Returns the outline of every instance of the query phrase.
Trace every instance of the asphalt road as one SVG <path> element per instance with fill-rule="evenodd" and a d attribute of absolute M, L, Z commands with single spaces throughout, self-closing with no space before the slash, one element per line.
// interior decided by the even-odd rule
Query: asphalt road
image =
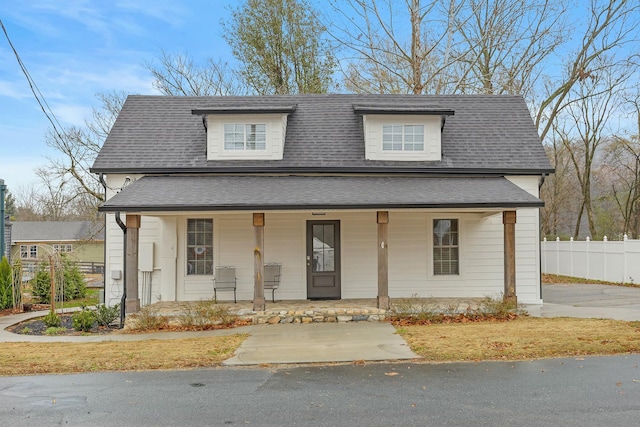
<path fill-rule="evenodd" d="M 623 356 L 544 360 L 524 362 L 495 362 L 440 364 L 381 364 L 283 367 L 273 368 L 226 368 L 160 372 L 110 373 L 16 377 L 0 377 L 0 421 L 7 426 L 90 425 L 183 425 L 326 426 L 465 426 L 637 426 L 640 419 L 640 355 Z"/>

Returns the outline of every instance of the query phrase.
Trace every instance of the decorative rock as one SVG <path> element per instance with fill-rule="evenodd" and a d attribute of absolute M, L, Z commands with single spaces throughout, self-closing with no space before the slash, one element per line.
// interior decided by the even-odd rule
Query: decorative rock
<path fill-rule="evenodd" d="M 293 323 L 295 324 L 299 324 L 301 323 L 301 319 L 298 317 L 297 317 L 293 319 Z"/>
<path fill-rule="evenodd" d="M 334 316 L 329 316 L 325 318 L 325 322 L 328 322 L 333 323 L 337 322 L 337 318 Z"/>
<path fill-rule="evenodd" d="M 375 321 L 379 321 L 379 315 L 378 315 L 373 314 L 368 317 L 368 321 L 372 321 L 371 322 Z"/>
<path fill-rule="evenodd" d="M 279 316 L 275 316 L 268 319 L 267 323 L 272 324 L 276 324 L 280 323 L 281 319 L 281 317 Z"/>
<path fill-rule="evenodd" d="M 267 318 L 266 318 L 262 316 L 258 316 L 257 319 L 257 324 L 266 324 L 267 322 Z"/>
<path fill-rule="evenodd" d="M 279 322 L 282 323 L 292 323 L 294 319 L 293 316 L 288 316 L 284 318 Z"/>
<path fill-rule="evenodd" d="M 312 323 L 313 321 L 314 320 L 310 317 L 304 316 L 306 317 L 302 317 L 301 322 L 304 324 Z"/>
<path fill-rule="evenodd" d="M 352 321 L 352 316 L 338 315 L 337 318 L 338 322 L 347 322 Z"/>
<path fill-rule="evenodd" d="M 323 315 L 318 315 L 313 317 L 313 322 L 315 323 L 319 323 L 324 322 L 324 318 L 325 319 Z"/>
<path fill-rule="evenodd" d="M 369 316 L 365 315 L 357 315 L 353 316 L 353 321 L 357 322 L 360 321 L 367 321 Z"/>

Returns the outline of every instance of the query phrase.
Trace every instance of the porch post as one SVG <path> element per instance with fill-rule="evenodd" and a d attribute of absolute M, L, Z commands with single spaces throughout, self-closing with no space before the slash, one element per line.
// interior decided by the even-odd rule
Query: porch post
<path fill-rule="evenodd" d="M 127 214 L 126 219 L 126 225 L 127 229 L 126 238 L 126 253 L 125 266 L 127 272 L 125 285 L 126 289 L 125 313 L 130 314 L 140 311 L 140 301 L 138 293 L 138 259 L 139 231 L 141 220 L 140 215 Z"/>
<path fill-rule="evenodd" d="M 264 213 L 253 213 L 253 224 L 255 232 L 254 265 L 254 292 L 253 311 L 265 311 L 264 285 L 264 259 L 263 255 L 264 239 L 264 226 L 265 222 Z"/>
<path fill-rule="evenodd" d="M 504 243 L 504 293 L 503 298 L 505 302 L 510 302 L 517 303 L 516 288 L 516 265 L 515 242 L 516 211 L 503 211 Z"/>
<path fill-rule="evenodd" d="M 377 211 L 378 237 L 378 302 L 378 308 L 386 310 L 390 308 L 390 301 L 388 293 L 388 233 L 389 211 Z"/>

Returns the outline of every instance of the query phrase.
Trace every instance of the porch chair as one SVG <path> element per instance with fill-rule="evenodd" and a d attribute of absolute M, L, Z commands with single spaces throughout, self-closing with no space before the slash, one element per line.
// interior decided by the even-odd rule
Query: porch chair
<path fill-rule="evenodd" d="M 233 290 L 234 296 L 234 303 L 237 303 L 236 294 L 236 271 L 235 266 L 217 266 L 215 269 L 215 275 L 213 281 L 214 299 L 217 303 L 217 291 L 228 291 Z"/>
<path fill-rule="evenodd" d="M 264 265 L 264 290 L 272 290 L 272 302 L 275 302 L 275 290 L 279 288 L 280 283 L 281 271 L 281 263 L 269 263 Z"/>

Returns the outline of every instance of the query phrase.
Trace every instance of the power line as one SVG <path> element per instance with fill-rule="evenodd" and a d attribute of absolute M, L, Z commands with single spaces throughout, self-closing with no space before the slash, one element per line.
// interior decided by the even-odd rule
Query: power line
<path fill-rule="evenodd" d="M 58 129 L 58 127 L 62 128 L 62 126 L 49 106 L 41 92 L 22 61 L 18 53 L 10 39 L 2 20 L 0 20 L 0 25 L 22 71 L 26 78 L 30 88 L 41 109 L 51 124 L 56 134 L 60 140 L 65 140 Z"/>

